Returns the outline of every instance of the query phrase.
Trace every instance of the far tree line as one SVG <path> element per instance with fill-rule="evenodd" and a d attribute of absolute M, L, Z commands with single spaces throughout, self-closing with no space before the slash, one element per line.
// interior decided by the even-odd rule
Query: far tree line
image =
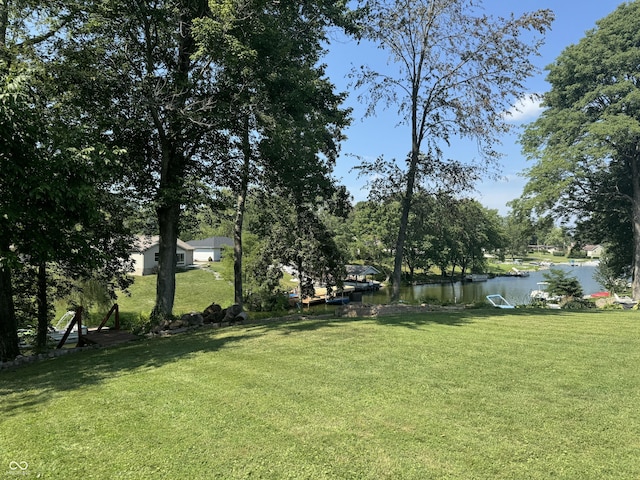
<path fill-rule="evenodd" d="M 403 263 L 403 282 L 413 283 L 418 275 L 438 273 L 445 279 L 457 279 L 468 273 L 483 273 L 487 271 L 490 256 L 503 260 L 525 259 L 538 245 L 556 251 L 559 255 L 579 257 L 581 246 L 588 242 L 588 238 L 575 238 L 571 229 L 557 225 L 547 217 L 537 221 L 511 213 L 505 217 L 472 199 L 420 194 L 416 196 L 409 220 L 407 240 L 402 253 Z M 320 254 L 318 259 L 333 259 L 329 263 L 336 268 L 307 270 L 314 275 L 306 280 L 335 287 L 346 274 L 342 268 L 345 264 L 354 263 L 373 265 L 385 275 L 387 283 L 392 281 L 397 230 L 400 220 L 400 201 L 390 198 L 378 201 L 370 200 L 358 202 L 354 205 L 346 204 L 340 212 L 323 205 L 318 211 L 316 235 L 321 232 L 330 248 Z M 281 292 L 282 266 L 296 267 L 295 261 L 285 253 L 296 249 L 317 250 L 321 246 L 311 243 L 313 238 L 307 239 L 307 243 L 295 247 L 294 236 L 284 234 L 286 227 L 294 222 L 284 205 L 275 202 L 263 203 L 263 199 L 250 197 L 248 201 L 244 238 L 246 244 L 244 269 L 245 303 L 252 294 L 262 299 Z M 182 231 L 182 239 L 186 241 L 214 236 L 231 236 L 233 232 L 232 210 L 226 217 L 203 207 L 186 216 L 189 226 Z M 224 274 L 233 280 L 233 256 L 226 255 L 225 260 L 230 266 Z M 312 258 L 308 253 L 305 262 Z"/>

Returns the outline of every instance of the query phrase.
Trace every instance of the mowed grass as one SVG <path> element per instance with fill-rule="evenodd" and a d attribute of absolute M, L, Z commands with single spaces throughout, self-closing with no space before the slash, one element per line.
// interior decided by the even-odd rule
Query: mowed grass
<path fill-rule="evenodd" d="M 180 272 L 176 274 L 176 290 L 174 304 L 174 314 L 178 316 L 185 313 L 195 312 L 202 312 L 205 308 L 213 303 L 217 303 L 225 308 L 234 303 L 233 287 L 231 283 L 215 273 L 211 268 Z M 125 319 L 134 319 L 140 315 L 148 316 L 155 306 L 157 275 L 142 276 L 134 276 L 134 282 L 130 287 L 128 293 L 118 292 L 118 302 L 121 314 Z M 106 312 L 101 312 L 95 316 L 98 324 Z M 215 268 L 219 265 L 211 264 Z"/>
<path fill-rule="evenodd" d="M 253 478 L 284 479 L 640 479 L 640 318 L 635 311 L 570 312 L 469 310 L 461 312 L 364 319 L 313 320 L 202 330 L 169 338 L 150 339 L 111 349 L 87 351 L 0 373 L 0 477 L 15 478 L 8 466 L 13 462 L 28 462 L 28 478 L 168 479 Z"/>

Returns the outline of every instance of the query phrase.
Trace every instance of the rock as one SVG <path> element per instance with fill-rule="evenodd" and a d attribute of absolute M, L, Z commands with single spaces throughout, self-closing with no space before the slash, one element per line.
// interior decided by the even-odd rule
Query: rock
<path fill-rule="evenodd" d="M 177 320 L 175 321 L 170 323 L 168 327 L 170 331 L 171 330 L 175 330 L 182 327 L 183 325 L 183 324 L 182 320 Z"/>
<path fill-rule="evenodd" d="M 242 307 L 236 304 L 232 305 L 226 309 L 225 317 L 224 317 L 223 321 L 228 322 L 235 322 L 237 317 L 242 313 Z"/>
<path fill-rule="evenodd" d="M 191 313 L 183 315 L 180 320 L 184 326 L 201 326 L 204 322 L 203 316 L 199 313 L 195 312 L 191 312 Z"/>
<path fill-rule="evenodd" d="M 204 316 L 220 312 L 223 308 L 221 306 L 215 303 L 213 303 L 206 308 L 203 313 Z"/>
<path fill-rule="evenodd" d="M 204 323 L 211 323 L 219 321 L 223 318 L 222 311 L 222 307 L 215 303 L 210 304 L 202 313 Z"/>

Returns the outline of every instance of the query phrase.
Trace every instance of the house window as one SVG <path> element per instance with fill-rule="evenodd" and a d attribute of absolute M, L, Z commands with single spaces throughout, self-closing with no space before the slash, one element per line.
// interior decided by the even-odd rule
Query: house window
<path fill-rule="evenodd" d="M 185 265 L 185 254 L 183 253 L 176 253 L 176 264 L 179 265 Z M 159 252 L 155 252 L 154 258 L 155 262 L 159 262 Z"/>

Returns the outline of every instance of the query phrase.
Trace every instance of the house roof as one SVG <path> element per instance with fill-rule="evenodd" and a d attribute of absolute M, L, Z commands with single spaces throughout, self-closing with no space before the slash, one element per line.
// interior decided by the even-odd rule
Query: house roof
<path fill-rule="evenodd" d="M 367 265 L 345 265 L 347 275 L 352 276 L 358 276 L 375 275 L 380 273 L 375 267 Z"/>
<path fill-rule="evenodd" d="M 209 237 L 205 239 L 199 240 L 194 240 L 187 242 L 191 247 L 196 248 L 220 248 L 223 246 L 233 246 L 233 240 L 228 237 L 215 236 L 213 237 Z"/>
<path fill-rule="evenodd" d="M 584 251 L 594 251 L 599 248 L 602 248 L 601 245 L 585 245 L 583 248 Z"/>
<path fill-rule="evenodd" d="M 151 248 L 159 243 L 159 236 L 141 236 L 136 237 L 134 244 L 133 250 L 141 253 Z M 177 238 L 177 247 L 178 247 L 184 250 L 195 250 L 192 246 L 181 240 Z"/>

